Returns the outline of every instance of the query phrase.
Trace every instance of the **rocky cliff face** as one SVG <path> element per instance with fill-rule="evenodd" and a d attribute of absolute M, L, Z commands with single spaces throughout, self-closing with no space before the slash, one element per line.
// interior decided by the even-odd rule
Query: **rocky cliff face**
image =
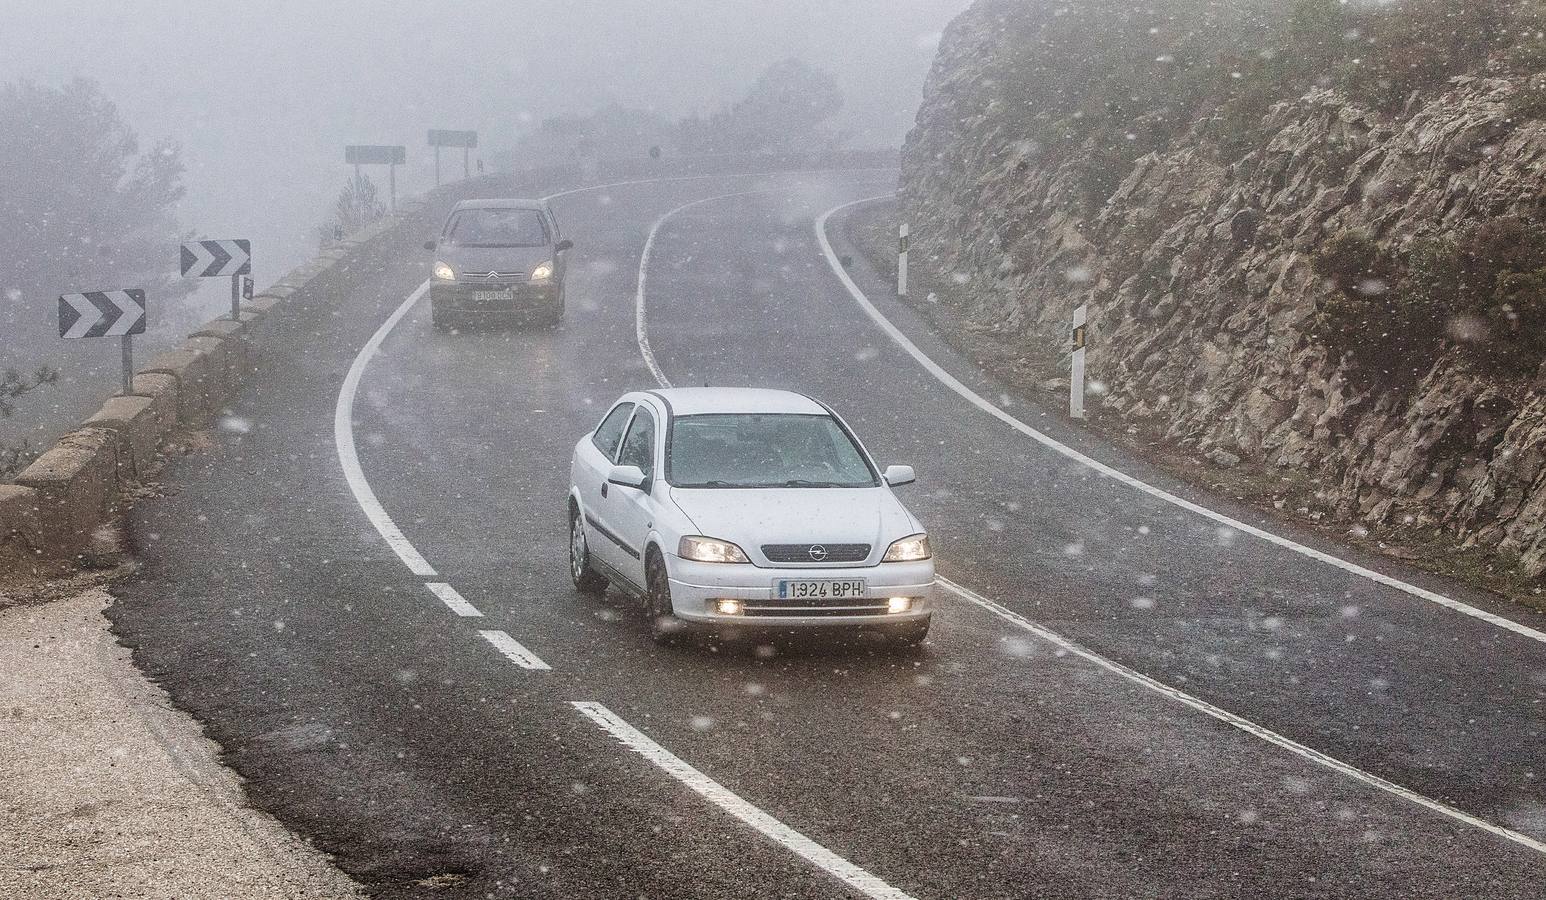
<path fill-rule="evenodd" d="M 1232 156 L 1212 151 L 1200 127 L 1135 160 L 1109 195 L 1092 203 L 1077 153 L 1043 153 L 1003 108 L 1003 59 L 1030 4 L 981 0 L 948 30 L 903 157 L 902 204 L 919 255 L 963 287 L 950 298 L 968 319 L 1034 343 L 1062 346 L 1073 307 L 1091 304 L 1091 375 L 1106 386 L 1098 414 L 1123 418 L 1205 458 L 1300 471 L 1316 484 L 1324 511 L 1372 529 L 1438 529 L 1470 547 L 1486 548 L 1530 578 L 1546 574 L 1546 364 L 1533 374 L 1486 375 L 1453 350 L 1442 350 L 1399 378 L 1360 378 L 1343 356 L 1314 337 L 1317 301 L 1332 289 L 1314 269 L 1315 254 L 1332 236 L 1355 229 L 1394 249 L 1415 235 L 1441 234 L 1496 217 L 1521 214 L 1539 221 L 1546 187 L 1546 122 L 1509 116 L 1530 86 L 1527 78 L 1462 76 L 1397 113 L 1366 110 L 1337 89 L 1318 89 L 1270 106 L 1256 147 Z"/>

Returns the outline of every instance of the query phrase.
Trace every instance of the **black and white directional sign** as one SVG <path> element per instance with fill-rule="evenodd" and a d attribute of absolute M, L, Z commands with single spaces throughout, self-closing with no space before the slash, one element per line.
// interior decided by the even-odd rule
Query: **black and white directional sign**
<path fill-rule="evenodd" d="M 59 332 L 61 337 L 70 339 L 124 336 L 144 333 L 146 329 L 146 296 L 143 290 L 127 290 L 92 292 L 62 295 L 58 301 Z"/>
<path fill-rule="evenodd" d="M 200 240 L 181 244 L 181 269 L 183 277 L 223 277 L 251 274 L 251 259 L 250 240 Z"/>

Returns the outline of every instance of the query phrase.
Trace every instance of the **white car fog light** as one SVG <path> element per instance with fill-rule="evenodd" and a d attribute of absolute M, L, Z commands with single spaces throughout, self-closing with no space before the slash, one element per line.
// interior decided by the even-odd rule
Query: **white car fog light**
<path fill-rule="evenodd" d="M 888 613 L 901 613 L 906 612 L 911 609 L 912 603 L 912 598 L 906 597 L 891 597 L 888 601 Z"/>
<path fill-rule="evenodd" d="M 716 601 L 716 611 L 722 615 L 738 615 L 742 613 L 743 607 L 741 601 L 733 599 L 720 599 Z"/>

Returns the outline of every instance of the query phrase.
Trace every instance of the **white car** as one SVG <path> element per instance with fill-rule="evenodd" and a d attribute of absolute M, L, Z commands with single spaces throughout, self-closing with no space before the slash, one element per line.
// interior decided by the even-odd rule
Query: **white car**
<path fill-rule="evenodd" d="M 893 466 L 881 472 L 845 423 L 827 406 L 797 393 L 760 389 L 688 388 L 629 393 L 612 407 L 595 430 L 579 441 L 573 453 L 569 502 L 571 576 L 580 591 L 600 594 L 610 584 L 645 601 L 657 642 L 691 627 L 758 626 L 780 628 L 877 627 L 903 643 L 922 642 L 931 620 L 936 574 L 925 530 L 896 497 L 891 488 L 915 481 L 911 467 Z"/>

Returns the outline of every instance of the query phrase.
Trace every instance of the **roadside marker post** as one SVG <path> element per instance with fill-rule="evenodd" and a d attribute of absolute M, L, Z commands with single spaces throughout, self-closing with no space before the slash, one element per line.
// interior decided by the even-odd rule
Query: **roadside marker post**
<path fill-rule="evenodd" d="M 908 223 L 901 223 L 899 229 L 897 290 L 898 296 L 905 298 L 908 294 L 908 256 L 910 245 L 910 235 Z"/>
<path fill-rule="evenodd" d="M 146 332 L 147 318 L 146 293 L 141 289 L 120 290 L 65 294 L 58 297 L 58 325 L 60 337 L 64 339 L 107 337 L 120 337 L 122 356 L 122 394 L 132 393 L 133 367 L 132 336 Z"/>
<path fill-rule="evenodd" d="M 464 179 L 470 178 L 471 174 L 470 150 L 478 146 L 478 135 L 476 131 L 428 130 L 427 144 L 435 149 L 436 187 L 441 185 L 440 151 L 442 147 L 460 148 L 464 150 Z"/>
<path fill-rule="evenodd" d="M 346 145 L 345 150 L 345 163 L 355 167 L 356 180 L 359 180 L 361 165 L 387 165 L 389 169 L 389 183 L 391 211 L 395 213 L 396 188 L 395 179 L 395 168 L 406 163 L 406 147 L 399 145 Z"/>
<path fill-rule="evenodd" d="M 183 243 L 181 247 L 181 272 L 183 277 L 231 277 L 231 318 L 239 321 L 243 277 L 251 274 L 251 253 L 250 240 L 233 240 L 202 240 Z"/>
<path fill-rule="evenodd" d="M 1076 419 L 1085 419 L 1084 398 L 1084 386 L 1085 378 L 1088 305 L 1083 303 L 1074 311 L 1073 318 L 1070 388 L 1070 417 Z"/>

